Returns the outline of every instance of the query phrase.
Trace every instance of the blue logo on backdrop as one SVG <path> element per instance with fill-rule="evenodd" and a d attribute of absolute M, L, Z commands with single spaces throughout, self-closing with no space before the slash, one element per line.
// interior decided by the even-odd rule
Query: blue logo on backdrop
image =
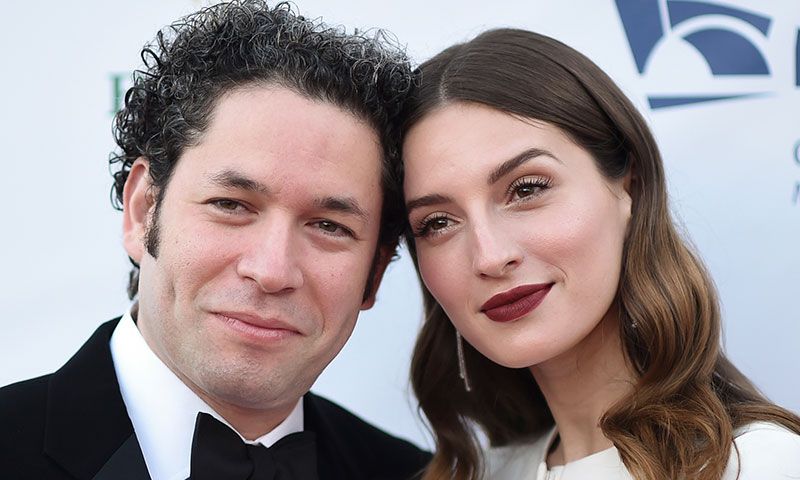
<path fill-rule="evenodd" d="M 766 16 L 736 8 L 703 1 L 679 0 L 615 0 L 638 71 L 643 75 L 652 62 L 655 53 L 661 45 L 677 42 L 684 42 L 692 47 L 701 55 L 714 79 L 729 76 L 746 76 L 750 78 L 769 78 L 771 71 L 767 58 L 757 45 L 768 38 L 772 20 Z M 747 91 L 701 94 L 648 95 L 648 102 L 653 109 L 713 101 L 757 96 L 767 92 L 752 89 Z M 800 30 L 797 32 L 795 84 L 800 86 Z"/>

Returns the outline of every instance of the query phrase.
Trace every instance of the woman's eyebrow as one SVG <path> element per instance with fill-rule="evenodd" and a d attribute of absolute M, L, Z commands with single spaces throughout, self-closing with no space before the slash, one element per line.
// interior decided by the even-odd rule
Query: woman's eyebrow
<path fill-rule="evenodd" d="M 417 208 L 427 206 L 444 204 L 452 201 L 451 197 L 439 194 L 430 194 L 408 201 L 406 205 L 407 214 L 408 213 Z"/>
<path fill-rule="evenodd" d="M 487 183 L 491 186 L 504 176 L 529 160 L 542 156 L 547 156 L 563 164 L 554 154 L 547 150 L 539 148 L 529 148 L 504 162 L 493 170 L 488 177 Z M 428 206 L 444 204 L 452 201 L 451 197 L 440 194 L 430 194 L 410 200 L 406 204 L 407 214 L 417 208 Z"/>
<path fill-rule="evenodd" d="M 501 178 L 521 165 L 534 158 L 542 156 L 547 156 L 552 158 L 557 161 L 561 162 L 558 158 L 553 155 L 550 151 L 538 148 L 529 148 L 502 163 L 491 172 L 486 183 L 490 186 L 497 182 Z"/>

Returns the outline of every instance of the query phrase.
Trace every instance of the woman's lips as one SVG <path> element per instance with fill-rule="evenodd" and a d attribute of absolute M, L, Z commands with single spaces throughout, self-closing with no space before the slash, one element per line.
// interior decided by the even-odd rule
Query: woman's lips
<path fill-rule="evenodd" d="M 495 322 L 507 322 L 515 320 L 527 314 L 539 305 L 550 290 L 552 283 L 538 284 L 524 285 L 496 295 L 487 301 L 481 308 L 481 312 Z"/>

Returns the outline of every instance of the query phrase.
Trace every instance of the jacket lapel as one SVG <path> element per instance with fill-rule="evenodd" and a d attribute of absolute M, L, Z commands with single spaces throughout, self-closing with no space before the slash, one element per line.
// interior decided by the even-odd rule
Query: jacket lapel
<path fill-rule="evenodd" d="M 120 393 L 109 345 L 110 338 L 119 319 L 115 319 L 100 326 L 92 336 L 72 358 L 51 377 L 49 385 L 44 452 L 72 475 L 81 480 L 103 480 L 107 479 L 150 480 L 145 463 Z"/>
<path fill-rule="evenodd" d="M 95 476 L 91 480 L 133 480 L 150 479 L 137 438 L 133 433 L 109 459 Z"/>
<path fill-rule="evenodd" d="M 365 478 L 359 467 L 359 461 L 354 456 L 343 433 L 348 430 L 348 425 L 337 425 L 334 416 L 325 413 L 325 404 L 313 394 L 309 393 L 304 396 L 304 430 L 315 432 L 317 441 L 318 465 L 319 480 L 348 480 Z"/>

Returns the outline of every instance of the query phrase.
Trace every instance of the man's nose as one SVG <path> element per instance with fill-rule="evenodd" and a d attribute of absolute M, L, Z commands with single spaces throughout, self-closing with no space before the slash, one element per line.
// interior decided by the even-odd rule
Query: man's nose
<path fill-rule="evenodd" d="M 472 267 L 475 274 L 485 278 L 499 278 L 514 270 L 521 262 L 523 258 L 522 250 L 514 239 L 505 233 L 502 227 L 487 220 L 483 220 L 479 222 L 473 222 L 471 226 L 472 260 Z"/>
<path fill-rule="evenodd" d="M 278 293 L 299 288 L 303 285 L 303 273 L 299 263 L 298 234 L 291 219 L 273 215 L 252 231 L 245 250 L 238 261 L 237 270 L 239 276 L 253 280 L 265 293 Z"/>

